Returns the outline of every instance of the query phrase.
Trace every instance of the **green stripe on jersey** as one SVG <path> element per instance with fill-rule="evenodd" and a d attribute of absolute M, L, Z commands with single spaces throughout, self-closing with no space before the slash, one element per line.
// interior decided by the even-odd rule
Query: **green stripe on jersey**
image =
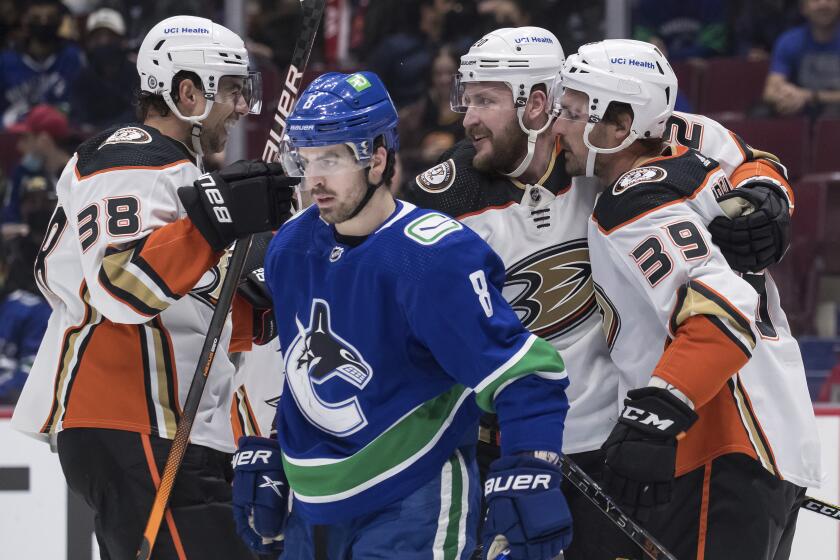
<path fill-rule="evenodd" d="M 323 503 L 337 501 L 351 497 L 404 470 L 428 452 L 432 450 L 464 402 L 471 395 L 471 390 L 461 385 L 455 385 L 448 391 L 422 404 L 403 417 L 367 445 L 349 457 L 338 459 L 294 459 L 283 455 L 285 473 L 297 498 L 309 503 Z"/>
<path fill-rule="evenodd" d="M 531 335 L 521 349 L 504 364 L 486 378 L 476 389 L 477 404 L 486 412 L 495 412 L 494 402 L 495 396 L 500 388 L 528 374 L 536 374 L 547 379 L 561 379 L 566 377 L 564 364 L 560 355 L 554 347 L 544 339 Z"/>

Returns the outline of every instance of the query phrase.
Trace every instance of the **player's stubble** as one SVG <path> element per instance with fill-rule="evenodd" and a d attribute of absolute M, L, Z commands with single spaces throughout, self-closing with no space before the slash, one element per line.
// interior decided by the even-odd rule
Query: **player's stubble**
<path fill-rule="evenodd" d="M 485 152 L 476 153 L 473 159 L 473 166 L 480 172 L 495 172 L 506 173 L 514 170 L 527 151 L 527 137 L 520 128 L 516 116 L 508 121 L 500 132 L 495 133 L 484 126 L 480 124 L 467 127 L 466 134 L 471 139 L 478 137 L 485 137 L 489 139 L 492 149 Z"/>

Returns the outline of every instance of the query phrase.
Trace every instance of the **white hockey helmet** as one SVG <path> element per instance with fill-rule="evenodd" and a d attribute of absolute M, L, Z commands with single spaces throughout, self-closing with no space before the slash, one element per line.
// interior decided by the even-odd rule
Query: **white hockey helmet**
<path fill-rule="evenodd" d="M 614 153 L 624 149 L 637 139 L 660 138 L 664 135 L 666 122 L 673 112 L 678 88 L 677 78 L 667 59 L 657 47 L 647 42 L 624 39 L 611 39 L 583 45 L 575 54 L 569 56 L 551 90 L 551 105 L 553 114 L 560 116 L 560 99 L 564 89 L 580 91 L 588 96 L 588 121 L 583 138 L 594 164 L 594 153 Z M 630 135 L 619 145 L 613 148 L 603 148 L 592 145 L 589 140 L 590 130 L 602 120 L 611 101 L 629 104 L 634 112 Z"/>
<path fill-rule="evenodd" d="M 170 109 L 180 119 L 198 125 L 210 112 L 222 76 L 239 76 L 245 78 L 243 93 L 251 114 L 259 113 L 261 106 L 261 81 L 259 73 L 249 71 L 249 58 L 242 39 L 234 32 L 208 19 L 191 16 L 174 16 L 159 22 L 146 35 L 140 47 L 137 59 L 137 69 L 140 76 L 140 84 L 143 91 L 162 96 Z M 208 102 L 202 115 L 187 117 L 180 113 L 170 95 L 174 77 L 180 71 L 194 72 L 201 79 L 204 95 Z"/>
<path fill-rule="evenodd" d="M 528 137 L 528 153 L 517 169 L 507 175 L 517 177 L 522 174 L 530 163 L 538 135 L 549 127 L 553 119 L 551 114 L 546 125 L 537 130 L 528 129 L 523 122 L 524 108 L 533 87 L 538 84 L 543 84 L 549 92 L 555 77 L 564 64 L 564 55 L 562 47 L 554 34 L 543 28 L 527 26 L 516 28 L 503 28 L 490 32 L 476 42 L 460 60 L 460 66 L 453 82 L 450 103 L 454 112 L 466 112 L 470 105 L 464 96 L 465 84 L 472 82 L 503 82 L 510 88 L 520 127 Z"/>

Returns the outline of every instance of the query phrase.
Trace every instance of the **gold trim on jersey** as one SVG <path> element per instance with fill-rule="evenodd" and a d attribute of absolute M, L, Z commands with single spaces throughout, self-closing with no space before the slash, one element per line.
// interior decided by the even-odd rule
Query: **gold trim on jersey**
<path fill-rule="evenodd" d="M 178 417 L 177 409 L 179 405 L 177 391 L 176 376 L 174 370 L 174 358 L 163 327 L 156 319 L 138 327 L 142 328 L 141 339 L 141 350 L 143 354 L 145 382 L 150 400 L 147 404 L 149 408 L 149 420 L 153 431 L 157 430 L 157 435 L 166 438 L 174 438 Z"/>
<path fill-rule="evenodd" d="M 776 477 L 782 478 L 776 466 L 774 455 L 761 429 L 760 424 L 752 409 L 748 396 L 740 381 L 740 376 L 737 374 L 726 382 L 732 394 L 740 417 L 749 439 L 763 467 Z"/>
<path fill-rule="evenodd" d="M 682 286 L 678 292 L 677 303 L 669 325 L 673 338 L 679 325 L 692 316 L 699 315 L 707 316 L 715 326 L 723 330 L 749 358 L 756 344 L 756 338 L 747 319 L 730 303 L 721 295 L 705 284 L 696 280 L 690 280 L 687 285 Z"/>
<path fill-rule="evenodd" d="M 81 323 L 66 330 L 62 340 L 62 348 L 55 377 L 53 396 L 53 402 L 48 416 L 41 429 L 41 433 L 54 433 L 63 420 L 66 413 L 72 386 L 75 376 L 78 372 L 85 346 L 91 338 L 94 327 L 102 321 L 103 316 L 90 305 L 90 294 L 85 282 L 81 282 L 80 291 L 80 299 L 84 305 L 85 315 Z"/>
<path fill-rule="evenodd" d="M 144 315 L 149 315 L 149 311 L 156 311 L 152 315 L 159 313 L 166 309 L 171 303 L 161 299 L 148 287 L 147 283 L 127 269 L 134 256 L 137 246 L 121 250 L 117 250 L 105 255 L 102 260 L 101 268 L 110 286 L 104 285 L 107 291 L 122 301 L 120 294 L 113 294 L 109 287 L 114 287 L 138 299 L 146 309 L 139 309 L 127 302 L 132 308 Z"/>
<path fill-rule="evenodd" d="M 251 436 L 260 436 L 261 432 L 250 405 L 247 393 L 244 387 L 239 387 L 234 394 L 235 417 L 237 418 L 240 429 L 244 435 Z"/>

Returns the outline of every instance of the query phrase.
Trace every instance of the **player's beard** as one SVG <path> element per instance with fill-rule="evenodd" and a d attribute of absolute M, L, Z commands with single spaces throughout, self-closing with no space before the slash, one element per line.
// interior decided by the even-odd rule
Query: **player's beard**
<path fill-rule="evenodd" d="M 313 189 L 310 193 L 313 197 L 320 195 L 326 195 L 334 197 L 334 202 L 330 207 L 324 208 L 319 207 L 320 217 L 326 222 L 330 224 L 336 224 L 344 222 L 348 220 L 361 202 L 365 195 L 367 190 L 367 182 L 365 182 L 348 194 L 344 200 L 340 200 L 335 192 L 323 187 Z"/>
<path fill-rule="evenodd" d="M 230 131 L 239 119 L 235 117 L 231 117 L 222 121 L 211 127 L 205 127 L 202 131 L 200 138 L 202 149 L 205 154 L 217 154 L 222 152 L 225 148 L 228 138 L 229 129 Z"/>
<path fill-rule="evenodd" d="M 524 157 L 527 151 L 527 137 L 522 131 L 516 118 L 508 123 L 500 133 L 496 134 L 481 126 L 470 127 L 466 131 L 468 137 L 472 139 L 477 136 L 488 138 L 491 145 L 491 151 L 484 153 L 477 153 L 473 160 L 474 169 L 484 172 L 494 172 L 507 173 L 513 171 L 517 165 Z"/>

